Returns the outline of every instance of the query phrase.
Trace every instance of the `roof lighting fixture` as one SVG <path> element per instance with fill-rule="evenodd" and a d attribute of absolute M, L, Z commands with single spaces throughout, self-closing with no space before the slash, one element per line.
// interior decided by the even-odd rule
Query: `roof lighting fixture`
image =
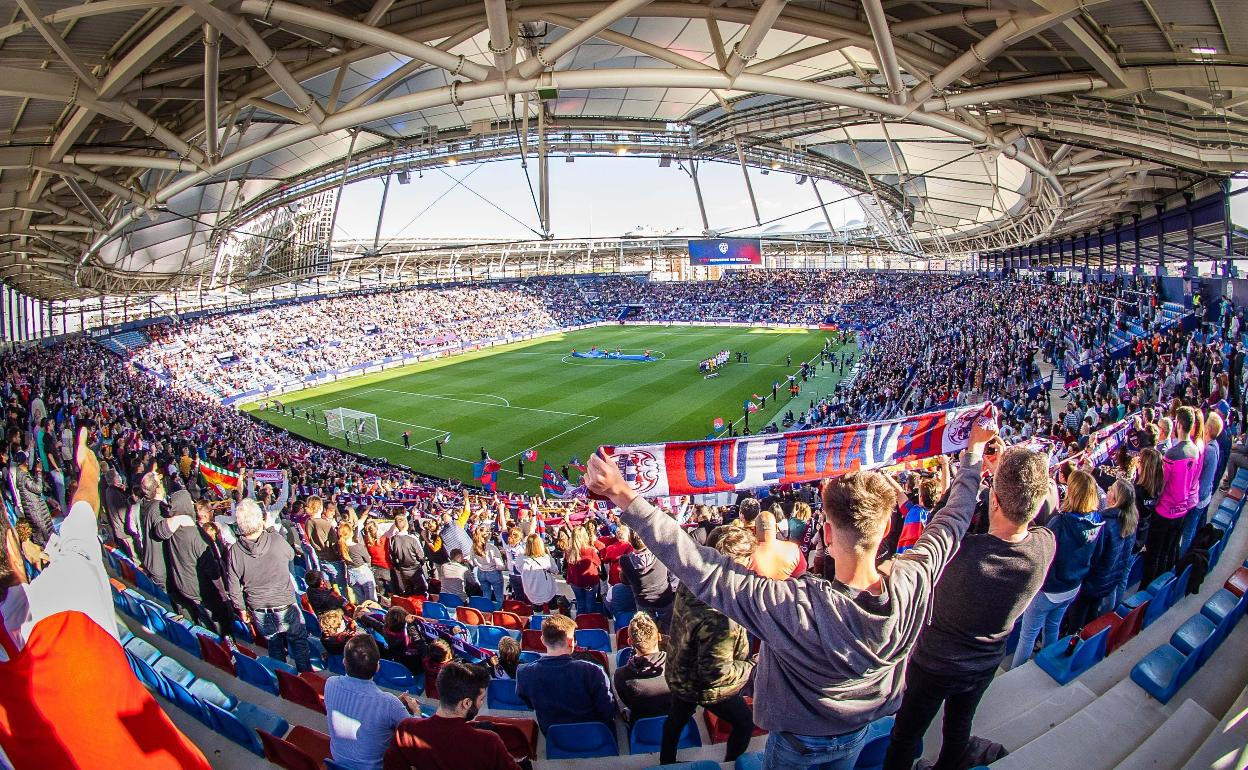
<path fill-rule="evenodd" d="M 448 165 L 453 166 L 457 165 L 458 161 L 456 157 L 452 156 L 447 159 Z"/>
<path fill-rule="evenodd" d="M 1201 55 L 1215 55 L 1219 52 L 1216 48 L 1208 47 L 1193 47 L 1189 49 L 1192 54 Z"/>
<path fill-rule="evenodd" d="M 616 154 L 619 156 L 623 156 L 626 155 L 628 151 L 626 147 L 621 146 L 617 148 Z"/>

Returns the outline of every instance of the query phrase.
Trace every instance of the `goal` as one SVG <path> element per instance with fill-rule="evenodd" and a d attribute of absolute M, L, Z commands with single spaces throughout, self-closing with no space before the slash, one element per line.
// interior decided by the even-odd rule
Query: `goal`
<path fill-rule="evenodd" d="M 338 438 L 345 438 L 349 441 L 361 444 L 368 443 L 379 439 L 378 422 L 375 414 L 355 410 L 347 408 L 337 408 L 325 411 L 327 429 L 330 436 Z"/>

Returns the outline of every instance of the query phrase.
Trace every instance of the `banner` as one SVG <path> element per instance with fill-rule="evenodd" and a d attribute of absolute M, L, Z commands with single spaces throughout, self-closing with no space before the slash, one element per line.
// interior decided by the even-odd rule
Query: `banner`
<path fill-rule="evenodd" d="M 987 404 L 911 416 L 889 421 L 738 438 L 604 448 L 609 456 L 615 457 L 634 492 L 645 497 L 721 492 L 812 481 L 841 475 L 860 469 L 875 469 L 965 449 L 974 421 Z"/>
<path fill-rule="evenodd" d="M 270 484 L 282 483 L 285 479 L 285 471 L 280 469 L 258 469 L 253 471 L 253 477 L 258 484 L 272 483 Z"/>
<path fill-rule="evenodd" d="M 221 497 L 228 497 L 229 493 L 238 488 L 240 484 L 241 477 L 239 473 L 218 467 L 201 459 L 197 461 L 198 469 L 206 485 L 213 489 Z"/>

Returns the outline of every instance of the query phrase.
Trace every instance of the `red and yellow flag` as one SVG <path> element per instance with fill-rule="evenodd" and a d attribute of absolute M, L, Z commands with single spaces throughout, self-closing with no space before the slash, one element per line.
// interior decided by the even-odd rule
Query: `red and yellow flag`
<path fill-rule="evenodd" d="M 198 470 L 206 485 L 215 490 L 220 496 L 225 497 L 240 486 L 241 480 L 240 474 L 214 465 L 201 459 L 197 461 Z"/>

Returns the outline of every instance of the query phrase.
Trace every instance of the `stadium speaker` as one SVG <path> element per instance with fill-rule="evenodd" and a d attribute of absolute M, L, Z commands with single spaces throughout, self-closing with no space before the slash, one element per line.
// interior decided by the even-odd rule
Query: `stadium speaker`
<path fill-rule="evenodd" d="M 406 185 L 410 183 L 411 180 L 409 171 L 402 171 L 397 174 L 398 183 L 402 185 Z"/>
<path fill-rule="evenodd" d="M 807 180 L 807 175 L 800 175 L 796 180 L 796 185 L 800 185 L 804 184 Z"/>
<path fill-rule="evenodd" d="M 661 155 L 659 162 L 659 166 L 662 168 L 667 168 L 671 166 L 672 160 L 671 156 L 667 155 Z"/>

